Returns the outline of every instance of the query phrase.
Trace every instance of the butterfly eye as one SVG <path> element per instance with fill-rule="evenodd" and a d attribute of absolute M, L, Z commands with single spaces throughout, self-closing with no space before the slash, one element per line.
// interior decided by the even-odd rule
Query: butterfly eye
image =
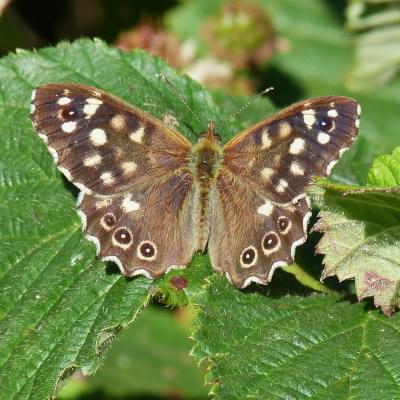
<path fill-rule="evenodd" d="M 274 231 L 267 233 L 264 237 L 262 241 L 262 246 L 265 254 L 267 255 L 276 251 L 280 248 L 280 246 L 281 242 L 279 237 Z"/>
<path fill-rule="evenodd" d="M 254 265 L 257 261 L 257 250 L 252 246 L 247 247 L 249 248 L 244 249 L 241 255 L 240 260 L 241 264 L 243 268 L 248 268 Z"/>
<path fill-rule="evenodd" d="M 170 279 L 171 284 L 178 290 L 181 290 L 187 287 L 188 282 L 187 279 L 181 276 L 175 276 Z"/>
<path fill-rule="evenodd" d="M 120 247 L 125 247 L 130 244 L 132 240 L 132 236 L 129 230 L 125 228 L 120 228 L 116 230 L 113 236 L 117 245 L 120 245 Z"/>
<path fill-rule="evenodd" d="M 137 254 L 140 259 L 144 260 L 151 261 L 155 259 L 157 254 L 157 250 L 156 246 L 152 243 L 148 241 L 144 242 L 142 242 L 138 247 Z"/>
<path fill-rule="evenodd" d="M 320 117 L 320 118 L 318 121 L 316 126 L 318 130 L 325 132 L 327 132 L 331 131 L 334 125 L 334 123 L 331 118 L 327 117 Z"/>

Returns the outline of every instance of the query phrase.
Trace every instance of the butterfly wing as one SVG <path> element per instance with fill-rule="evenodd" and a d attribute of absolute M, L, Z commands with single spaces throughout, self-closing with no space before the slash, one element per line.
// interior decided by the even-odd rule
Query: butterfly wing
<path fill-rule="evenodd" d="M 177 132 L 152 117 L 117 98 L 96 88 L 73 84 L 49 84 L 37 88 L 32 97 L 32 119 L 34 126 L 52 154 L 59 169 L 69 180 L 81 190 L 78 203 L 79 211 L 87 237 L 95 242 L 100 257 L 116 262 L 123 273 L 130 276 L 142 273 L 151 277 L 159 276 L 171 267 L 187 265 L 195 249 L 195 231 L 192 219 L 192 201 L 193 179 L 187 168 L 187 156 L 192 144 Z"/>
<path fill-rule="evenodd" d="M 358 130 L 360 109 L 358 104 L 354 100 L 343 97 L 321 97 L 294 104 L 268 119 L 241 133 L 225 145 L 222 167 L 216 179 L 213 196 L 214 204 L 209 245 L 209 250 L 213 267 L 217 270 L 226 272 L 234 284 L 239 287 L 245 287 L 252 281 L 267 283 L 271 278 L 275 267 L 290 264 L 293 260 L 295 247 L 305 241 L 307 223 L 310 215 L 310 211 L 304 191 L 313 175 L 326 176 L 347 148 L 352 144 Z"/>

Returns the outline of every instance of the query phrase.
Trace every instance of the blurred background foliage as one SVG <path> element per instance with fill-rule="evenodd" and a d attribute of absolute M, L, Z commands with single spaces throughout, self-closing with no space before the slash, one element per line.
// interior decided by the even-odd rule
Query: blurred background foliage
<path fill-rule="evenodd" d="M 36 0 L 0 0 L 0 56 L 19 48 L 32 49 L 82 37 L 99 37 L 125 51 L 140 47 L 165 59 L 174 67 L 212 89 L 240 95 L 249 95 L 271 85 L 276 89 L 269 95 L 277 108 L 307 97 L 332 94 L 348 95 L 359 99 L 364 109 L 360 139 L 340 165 L 340 175 L 348 183 L 364 183 L 368 166 L 375 155 L 391 151 L 398 142 L 398 112 L 400 105 L 400 84 L 397 77 L 400 61 L 400 2 L 387 0 L 261 0 L 231 2 L 219 0 L 176 1 L 172 0 Z M 171 309 L 154 304 L 130 328 L 121 333 L 104 360 L 103 365 L 95 376 L 87 378 L 77 373 L 60 393 L 59 399 L 206 399 L 208 390 L 203 384 L 204 372 L 189 355 L 193 342 L 189 339 L 191 322 L 196 312 L 193 308 Z"/>

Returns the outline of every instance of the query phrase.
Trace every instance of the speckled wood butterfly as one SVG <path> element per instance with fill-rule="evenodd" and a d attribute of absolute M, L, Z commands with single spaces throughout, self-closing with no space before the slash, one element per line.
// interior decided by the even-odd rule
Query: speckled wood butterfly
<path fill-rule="evenodd" d="M 87 238 L 95 243 L 100 259 L 114 261 L 125 276 L 143 275 L 155 279 L 172 268 L 186 267 L 195 252 L 208 250 L 214 270 L 225 273 L 234 286 L 244 288 L 252 282 L 268 283 L 277 267 L 292 263 L 296 247 L 305 241 L 310 211 L 305 189 L 313 175 L 326 176 L 343 153 L 354 141 L 359 125 L 360 105 L 347 97 L 320 97 L 297 103 L 241 132 L 222 147 L 218 140 L 212 122 L 194 145 L 180 133 L 146 113 L 103 91 L 82 85 L 62 83 L 39 86 L 32 96 L 32 118 L 34 126 L 52 154 L 59 169 L 80 191 L 78 209 Z"/>

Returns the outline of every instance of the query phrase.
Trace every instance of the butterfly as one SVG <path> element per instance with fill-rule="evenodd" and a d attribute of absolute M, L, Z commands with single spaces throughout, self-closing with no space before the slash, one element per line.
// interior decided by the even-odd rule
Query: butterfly
<path fill-rule="evenodd" d="M 59 83 L 40 86 L 32 94 L 31 113 L 34 127 L 47 146 L 58 168 L 80 191 L 77 206 L 86 237 L 95 243 L 98 255 L 102 260 L 115 262 L 125 276 L 143 275 L 156 279 L 173 268 L 183 268 L 189 264 L 195 252 L 208 250 L 213 270 L 225 274 L 236 287 L 243 288 L 254 282 L 266 284 L 270 281 L 275 269 L 292 263 L 296 247 L 305 242 L 311 210 L 305 191 L 313 176 L 327 176 L 334 165 L 355 139 L 359 126 L 360 106 L 354 99 L 338 96 L 319 97 L 296 103 L 246 129 L 223 145 L 218 140 L 214 124 L 210 122 L 207 129 L 194 144 L 174 129 L 154 117 L 114 96 L 96 88 L 77 84 Z"/>

